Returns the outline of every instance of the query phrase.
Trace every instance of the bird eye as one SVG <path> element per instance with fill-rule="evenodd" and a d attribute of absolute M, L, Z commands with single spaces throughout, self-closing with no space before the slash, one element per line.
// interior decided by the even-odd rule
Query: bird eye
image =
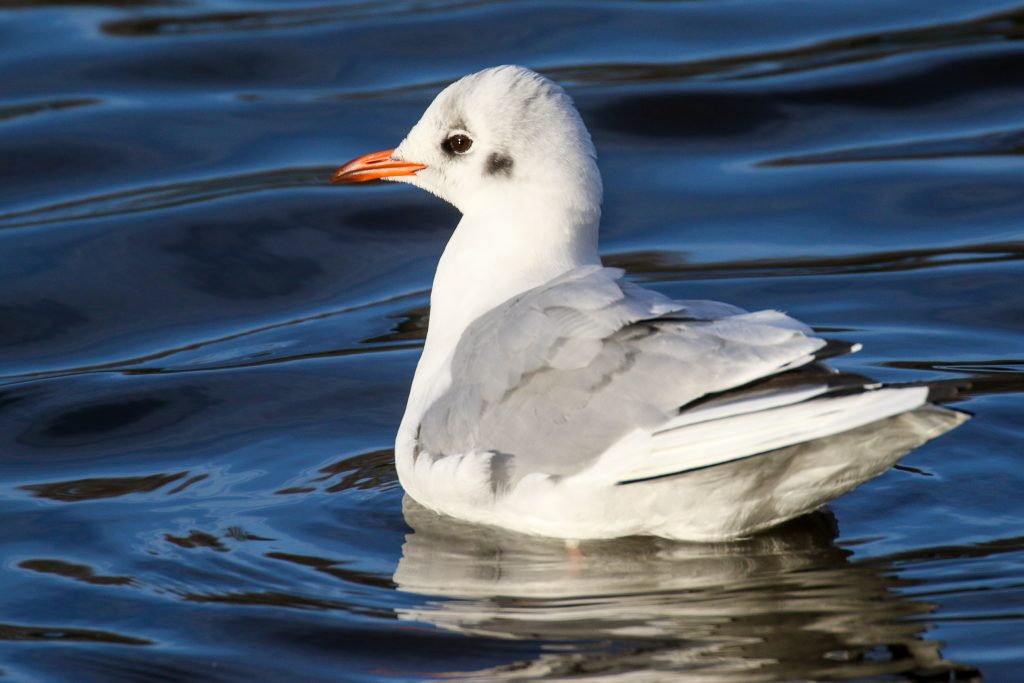
<path fill-rule="evenodd" d="M 451 136 L 441 145 L 447 152 L 457 154 L 464 154 L 468 152 L 472 146 L 473 142 L 469 136 L 463 133 L 458 133 Z"/>

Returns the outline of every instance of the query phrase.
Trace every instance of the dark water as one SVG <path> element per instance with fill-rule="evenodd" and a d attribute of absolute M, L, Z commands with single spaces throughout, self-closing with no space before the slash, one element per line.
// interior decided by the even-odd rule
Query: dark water
<path fill-rule="evenodd" d="M 1024 680 L 1024 39 L 1024 6 L 1017 0 L 791 2 L 288 2 L 284 0 L 14 1 L 0 7 L 0 676 L 13 681 L 287 681 L 470 679 L 777 681 L 786 680 Z M 668 295 L 726 300 L 749 308 L 780 307 L 833 335 L 866 343 L 840 366 L 888 380 L 970 378 L 974 386 L 958 405 L 976 417 L 822 513 L 742 543 L 702 546 L 638 539 L 584 545 L 579 559 L 557 544 L 446 523 L 403 502 L 389 452 L 423 335 L 430 277 L 457 214 L 409 187 L 330 188 L 329 171 L 351 156 L 395 145 L 442 84 L 480 67 L 510 62 L 532 66 L 567 84 L 593 133 L 608 187 L 602 245 L 607 258 Z"/>

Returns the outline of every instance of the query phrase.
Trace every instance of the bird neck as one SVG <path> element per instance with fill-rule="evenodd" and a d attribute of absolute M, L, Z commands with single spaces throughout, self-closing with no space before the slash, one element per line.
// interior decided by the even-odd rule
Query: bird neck
<path fill-rule="evenodd" d="M 440 260 L 433 283 L 428 339 L 453 336 L 457 339 L 471 322 L 484 313 L 517 295 L 544 283 L 573 268 L 598 263 L 597 237 L 600 209 L 582 212 L 548 203 L 534 203 L 529 205 L 492 205 L 467 213 L 456 228 Z"/>
<path fill-rule="evenodd" d="M 430 317 L 426 343 L 414 378 L 405 422 L 418 421 L 421 408 L 449 385 L 451 356 L 466 327 L 481 315 L 517 295 L 542 284 L 575 267 L 600 263 L 597 246 L 597 238 L 600 209 L 596 202 L 589 210 L 579 210 L 552 202 L 516 206 L 496 203 L 466 213 L 456 228 L 440 260 L 433 283 Z"/>

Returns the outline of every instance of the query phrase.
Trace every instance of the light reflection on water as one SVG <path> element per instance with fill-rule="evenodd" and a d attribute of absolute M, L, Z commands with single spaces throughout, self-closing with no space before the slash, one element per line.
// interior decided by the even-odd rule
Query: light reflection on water
<path fill-rule="evenodd" d="M 944 659 L 939 643 L 926 639 L 922 619 L 936 609 L 935 604 L 906 598 L 897 590 L 905 584 L 891 575 L 892 565 L 879 557 L 868 563 L 850 562 L 850 551 L 835 546 L 835 519 L 822 512 L 745 541 L 719 544 L 681 544 L 641 538 L 583 544 L 577 553 L 556 541 L 536 541 L 494 530 L 483 530 L 445 523 L 407 498 L 404 512 L 415 531 L 407 536 L 395 577 L 399 590 L 457 598 L 399 610 L 400 619 L 426 622 L 468 635 L 518 639 L 543 639 L 566 644 L 604 642 L 605 647 L 556 647 L 533 660 L 472 672 L 471 678 L 499 680 L 545 676 L 571 676 L 580 680 L 602 680 L 636 669 L 655 677 L 685 672 L 706 681 L 781 680 L 864 677 L 894 674 L 975 677 L 976 670 Z"/>

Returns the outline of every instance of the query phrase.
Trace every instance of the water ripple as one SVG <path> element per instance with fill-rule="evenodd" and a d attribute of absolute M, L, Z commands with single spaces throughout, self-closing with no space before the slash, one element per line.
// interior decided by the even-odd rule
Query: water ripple
<path fill-rule="evenodd" d="M 36 115 L 70 109 L 96 105 L 102 102 L 96 98 L 65 98 L 18 104 L 5 104 L 0 107 L 0 121 L 8 121 Z"/>
<path fill-rule="evenodd" d="M 204 12 L 182 15 L 151 16 L 110 21 L 102 23 L 102 31 L 108 35 L 119 37 L 162 37 L 201 34 L 291 29 L 332 23 L 379 19 L 394 21 L 421 14 L 448 12 L 494 3 L 468 0 L 432 0 L 434 1 L 396 3 L 362 2 L 340 5 L 329 5 L 262 11 L 232 11 Z"/>
<path fill-rule="evenodd" d="M 0 306 L 7 367 L 0 375 L 0 418 L 8 446 L 0 458 L 4 491 L 0 677 L 30 680 L 247 680 L 513 679 L 956 680 L 1014 679 L 1019 662 L 1021 536 L 1020 399 L 1022 395 L 1020 161 L 1023 157 L 1024 0 L 959 3 L 784 3 L 453 0 L 15 0 L 0 10 L 5 92 L 0 98 L 0 123 L 7 149 L 0 222 L 6 298 Z M 439 88 L 462 73 L 508 61 L 527 63 L 568 84 L 599 144 L 609 183 L 608 218 L 618 250 L 605 260 L 672 294 L 702 293 L 752 306 L 780 305 L 871 344 L 854 362 L 890 381 L 925 379 L 965 386 L 973 421 L 835 507 L 736 543 L 699 545 L 633 538 L 565 548 L 565 544 L 456 522 L 402 501 L 390 446 L 429 318 L 428 281 L 453 217 L 421 201 L 329 189 L 326 148 L 403 131 Z"/>
<path fill-rule="evenodd" d="M 371 587 L 392 589 L 397 585 L 389 578 L 385 578 L 366 572 L 356 570 L 346 567 L 351 562 L 340 560 L 333 560 L 326 558 L 293 554 L 280 552 L 272 552 L 264 555 L 269 559 L 287 562 L 303 567 L 307 567 L 347 582 Z"/>
<path fill-rule="evenodd" d="M 226 546 L 216 537 L 211 534 L 197 530 L 191 530 L 187 536 L 176 536 L 169 534 L 164 534 L 164 540 L 183 549 L 206 548 L 221 552 L 227 552 Z"/>
<path fill-rule="evenodd" d="M 188 471 L 183 472 L 130 477 L 114 477 L 81 479 L 40 484 L 31 484 L 19 486 L 20 489 L 31 492 L 33 496 L 63 502 L 78 502 L 119 497 L 137 493 L 150 493 L 188 476 Z M 193 478 L 192 483 L 199 480 Z M 175 491 L 181 491 L 180 487 Z"/>
<path fill-rule="evenodd" d="M 992 359 L 990 360 L 952 361 L 933 360 L 929 361 L 889 361 L 881 363 L 885 367 L 908 369 L 938 373 L 953 373 L 969 377 L 969 384 L 962 392 L 966 396 L 1014 393 L 1024 393 L 1024 359 Z"/>
<path fill-rule="evenodd" d="M 98 575 L 93 568 L 87 565 L 68 562 L 56 559 L 33 559 L 19 562 L 17 566 L 23 569 L 44 574 L 51 574 L 94 585 L 130 585 L 136 582 L 134 578 L 127 576 Z"/>
<path fill-rule="evenodd" d="M 1024 240 L 944 247 L 905 249 L 858 254 L 771 259 L 740 260 L 728 262 L 702 263 L 687 263 L 682 253 L 667 251 L 635 251 L 608 255 L 604 259 L 607 265 L 624 268 L 631 274 L 642 275 L 644 280 L 683 280 L 728 279 L 742 277 L 790 277 L 897 272 L 965 265 L 975 265 L 1024 260 Z"/>
<path fill-rule="evenodd" d="M 272 323 L 210 339 L 193 342 L 143 355 L 95 364 L 13 374 L 0 376 L 0 386 L 28 381 L 102 372 L 116 372 L 139 375 L 229 370 L 262 366 L 320 358 L 348 356 L 419 348 L 425 331 L 425 312 L 418 308 L 407 315 L 394 332 L 364 340 L 360 346 L 352 348 L 331 349 L 299 354 L 280 354 L 268 358 L 268 347 L 260 345 L 247 345 L 244 351 L 209 352 L 209 348 L 222 346 L 234 348 L 239 340 L 314 322 L 321 322 L 333 318 L 424 296 L 424 291 L 415 291 L 363 304 L 317 313 L 280 322 Z M 150 362 L 170 359 L 177 356 L 183 358 L 177 365 L 147 366 Z M 188 355 L 200 351 L 205 352 L 189 362 Z M 229 357 L 236 362 L 223 362 Z"/>
<path fill-rule="evenodd" d="M 56 626 L 34 626 L 10 624 L 0 624 L 0 641 L 27 641 L 35 643 L 48 642 L 54 643 L 73 642 L 100 643 L 122 645 L 152 645 L 153 641 L 106 631 Z"/>
<path fill-rule="evenodd" d="M 277 490 L 275 494 L 303 494 L 317 491 L 317 485 L 327 484 L 323 490 L 327 493 L 337 493 L 351 489 L 385 491 L 397 488 L 398 482 L 394 464 L 394 453 L 392 449 L 381 449 L 348 457 L 319 469 L 320 476 L 314 477 L 306 484 L 300 484 Z M 335 477 L 340 477 L 339 481 L 330 483 Z"/>
<path fill-rule="evenodd" d="M 873 565 L 883 565 L 898 564 L 902 565 L 926 563 L 967 558 L 984 558 L 1003 554 L 1020 552 L 1024 551 L 1024 535 L 1006 538 L 1000 538 L 973 544 L 938 546 L 919 548 L 891 553 L 880 557 L 862 559 L 860 564 Z"/>
<path fill-rule="evenodd" d="M 843 163 L 892 161 L 911 161 L 963 157 L 1008 156 L 1024 156 L 1024 129 L 1013 129 L 1006 131 L 988 132 L 976 135 L 958 136 L 927 140 L 835 150 L 810 154 L 777 158 L 757 163 L 758 167 L 783 167 Z"/>
<path fill-rule="evenodd" d="M 421 348 L 429 313 L 427 306 L 416 306 L 388 316 L 400 320 L 389 332 L 362 339 L 357 346 L 318 348 L 297 352 L 290 342 L 275 341 L 273 335 L 297 326 L 328 321 L 333 318 L 424 298 L 427 292 L 418 290 L 350 307 L 316 313 L 141 355 L 93 364 L 11 374 L 0 376 L 0 386 L 91 373 L 115 372 L 126 375 L 153 375 L 229 371 L 320 359 L 414 350 Z M 1024 261 L 1024 242 L 993 242 L 979 244 L 883 251 L 859 254 L 701 263 L 688 263 L 683 253 L 664 250 L 623 252 L 605 255 L 606 265 L 625 268 L 633 276 L 645 281 L 714 280 L 745 278 L 810 277 L 915 271 L 927 269 Z M 266 337 L 262 343 L 252 338 Z"/>
<path fill-rule="evenodd" d="M 74 200 L 55 203 L 29 209 L 0 213 L 0 228 L 22 228 L 62 222 L 80 221 L 164 209 L 263 191 L 305 187 L 326 187 L 334 166 L 303 166 L 169 183 L 101 194 Z"/>
<path fill-rule="evenodd" d="M 631 83 L 698 79 L 722 81 L 768 78 L 878 60 L 894 56 L 957 47 L 1018 41 L 1024 38 L 1024 7 L 985 15 L 976 18 L 907 29 L 860 34 L 816 42 L 797 48 L 750 53 L 703 60 L 668 63 L 594 63 L 550 69 L 546 73 L 561 81 L 587 83 Z"/>

